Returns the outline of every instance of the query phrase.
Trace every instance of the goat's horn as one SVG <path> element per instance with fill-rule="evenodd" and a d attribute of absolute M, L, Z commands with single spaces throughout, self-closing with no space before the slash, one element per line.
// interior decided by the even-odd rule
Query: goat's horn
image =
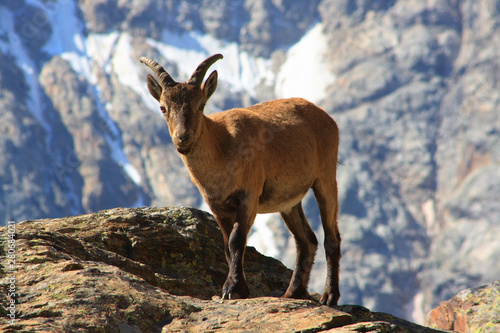
<path fill-rule="evenodd" d="M 204 77 L 209 67 L 218 60 L 222 59 L 224 57 L 220 54 L 216 54 L 209 57 L 202 62 L 193 73 L 187 82 L 187 83 L 195 85 L 199 87 L 202 83 Z"/>
<path fill-rule="evenodd" d="M 165 70 L 164 68 L 155 61 L 149 58 L 145 57 L 141 57 L 140 62 L 145 64 L 146 65 L 154 72 L 157 77 L 159 81 L 161 86 L 165 89 L 168 85 L 172 83 L 176 83 L 172 78 Z"/>

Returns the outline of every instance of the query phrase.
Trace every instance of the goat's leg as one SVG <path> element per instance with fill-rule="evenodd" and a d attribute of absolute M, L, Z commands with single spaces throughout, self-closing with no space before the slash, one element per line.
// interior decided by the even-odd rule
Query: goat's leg
<path fill-rule="evenodd" d="M 339 268 L 341 253 L 340 245 L 341 241 L 337 220 L 338 210 L 338 199 L 337 184 L 334 173 L 332 179 L 316 181 L 313 187 L 314 193 L 318 203 L 325 237 L 324 243 L 327 266 L 327 276 L 323 293 L 320 302 L 329 306 L 335 306 L 340 298 L 339 285 Z"/>
<path fill-rule="evenodd" d="M 234 222 L 234 218 L 229 217 L 224 217 L 216 216 L 216 220 L 221 230 L 223 238 L 224 244 L 224 248 L 226 259 L 228 263 L 228 265 L 231 265 L 231 255 L 229 249 L 229 241 L 230 235 L 232 231 Z"/>
<path fill-rule="evenodd" d="M 238 298 L 247 298 L 249 295 L 249 288 L 245 276 L 243 266 L 244 257 L 246 246 L 247 236 L 251 226 L 253 224 L 256 214 L 256 208 L 249 209 L 247 205 L 241 204 L 237 214 L 236 219 L 229 237 L 228 244 L 229 253 L 231 261 L 229 265 L 229 272 L 223 287 L 223 294 L 222 298 L 227 298 L 231 299 Z"/>
<path fill-rule="evenodd" d="M 311 269 L 313 264 L 318 242 L 316 237 L 313 231 L 309 225 L 304 214 L 301 203 L 299 203 L 288 212 L 279 212 L 286 225 L 293 235 L 296 243 L 296 261 L 294 271 L 287 290 L 282 297 L 287 298 L 305 298 L 308 294 L 307 290 Z"/>

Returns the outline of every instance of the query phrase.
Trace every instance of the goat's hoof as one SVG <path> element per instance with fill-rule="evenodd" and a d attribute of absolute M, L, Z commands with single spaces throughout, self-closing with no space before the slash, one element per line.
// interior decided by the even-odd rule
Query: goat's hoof
<path fill-rule="evenodd" d="M 306 289 L 301 288 L 293 291 L 288 290 L 280 297 L 282 298 L 301 299 L 308 299 L 309 297 L 309 295 Z"/>
<path fill-rule="evenodd" d="M 248 298 L 249 294 L 249 290 L 246 281 L 242 283 L 234 282 L 230 280 L 227 280 L 230 282 L 226 282 L 222 290 L 223 292 L 223 298 L 231 300 Z"/>
<path fill-rule="evenodd" d="M 324 292 L 320 300 L 320 302 L 322 305 L 326 305 L 330 307 L 336 306 L 338 304 L 338 300 L 340 297 L 340 295 L 335 295 L 332 293 L 328 293 Z"/>
<path fill-rule="evenodd" d="M 221 301 L 223 301 L 227 299 L 230 300 L 232 299 L 232 295 L 233 294 L 224 292 L 221 298 Z"/>
<path fill-rule="evenodd" d="M 222 296 L 222 301 L 225 300 L 233 300 L 246 298 L 248 297 L 244 297 L 237 292 L 224 292 Z"/>

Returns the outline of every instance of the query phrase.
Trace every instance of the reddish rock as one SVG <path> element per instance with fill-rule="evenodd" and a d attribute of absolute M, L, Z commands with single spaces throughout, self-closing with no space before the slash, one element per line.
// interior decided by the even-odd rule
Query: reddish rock
<path fill-rule="evenodd" d="M 500 332 L 500 281 L 497 281 L 492 284 L 472 289 L 467 289 L 462 291 L 453 298 L 447 301 L 441 302 L 439 306 L 428 313 L 425 324 L 435 328 L 451 330 L 459 332 L 492 332 L 490 333 Z"/>

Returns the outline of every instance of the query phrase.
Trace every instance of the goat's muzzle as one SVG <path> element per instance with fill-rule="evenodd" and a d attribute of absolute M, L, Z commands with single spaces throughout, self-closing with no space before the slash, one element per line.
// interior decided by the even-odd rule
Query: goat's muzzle
<path fill-rule="evenodd" d="M 176 136 L 179 141 L 179 142 L 183 143 L 188 142 L 191 136 L 190 133 L 185 132 L 185 133 L 176 134 Z"/>
<path fill-rule="evenodd" d="M 173 137 L 173 142 L 176 147 L 177 147 L 177 151 L 182 154 L 187 154 L 191 149 L 192 143 L 193 145 L 192 135 L 188 132 L 183 131 L 176 133 Z"/>

